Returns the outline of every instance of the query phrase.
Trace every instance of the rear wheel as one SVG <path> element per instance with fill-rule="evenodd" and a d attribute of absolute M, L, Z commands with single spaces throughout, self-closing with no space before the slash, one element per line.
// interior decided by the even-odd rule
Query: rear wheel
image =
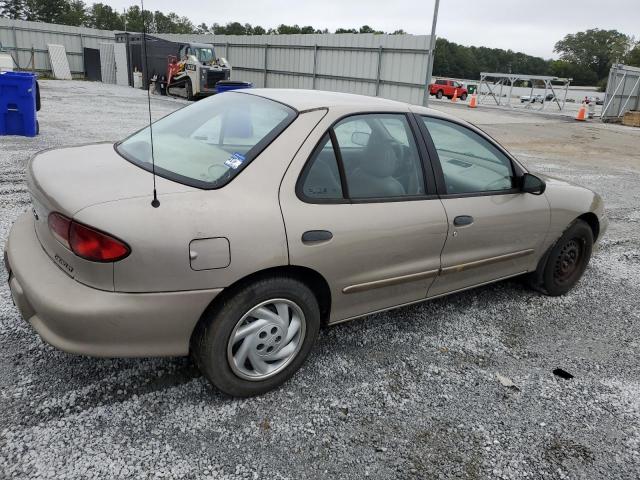
<path fill-rule="evenodd" d="M 583 275 L 591 256 L 593 245 L 593 233 L 589 225 L 581 220 L 576 220 L 565 232 L 552 248 L 537 271 L 529 277 L 529 282 L 534 288 L 538 289 L 551 296 L 563 295 L 573 288 Z"/>
<path fill-rule="evenodd" d="M 229 298 L 221 302 L 204 315 L 193 334 L 191 344 L 191 354 L 196 364 L 211 383 L 226 394 L 237 397 L 246 397 L 264 393 L 282 384 L 298 370 L 308 355 L 318 334 L 320 323 L 319 307 L 315 295 L 305 284 L 288 277 L 273 277 L 263 279 L 239 289 Z"/>
<path fill-rule="evenodd" d="M 443 92 L 442 90 L 438 90 L 436 94 L 436 98 L 439 99 L 441 99 L 443 96 Z"/>

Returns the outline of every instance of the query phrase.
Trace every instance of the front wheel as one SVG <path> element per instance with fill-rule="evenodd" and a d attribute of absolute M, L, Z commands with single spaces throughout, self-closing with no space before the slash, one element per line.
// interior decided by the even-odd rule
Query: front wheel
<path fill-rule="evenodd" d="M 185 93 L 187 100 L 191 100 L 190 101 L 194 100 L 193 89 L 192 84 L 190 79 L 187 79 L 185 85 Z"/>
<path fill-rule="evenodd" d="M 304 362 L 314 343 L 320 327 L 319 307 L 315 295 L 305 284 L 288 277 L 272 277 L 257 281 L 240 289 L 205 314 L 194 331 L 191 343 L 191 354 L 196 364 L 211 383 L 224 393 L 236 397 L 247 397 L 264 393 L 282 384 L 296 372 Z"/>
<path fill-rule="evenodd" d="M 594 240 L 592 230 L 586 222 L 578 219 L 568 228 L 552 248 L 537 271 L 529 278 L 529 282 L 534 288 L 538 289 L 551 296 L 557 296 L 565 294 L 575 286 L 582 276 L 590 260 Z"/>
<path fill-rule="evenodd" d="M 466 101 L 467 97 L 467 94 L 465 93 L 463 93 L 460 98 L 462 101 Z"/>

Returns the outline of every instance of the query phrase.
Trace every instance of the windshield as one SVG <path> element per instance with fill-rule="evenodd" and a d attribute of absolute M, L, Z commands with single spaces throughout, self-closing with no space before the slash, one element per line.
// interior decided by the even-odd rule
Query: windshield
<path fill-rule="evenodd" d="M 192 47 L 192 51 L 200 63 L 211 63 L 215 59 L 215 55 L 213 49 L 211 48 Z"/>
<path fill-rule="evenodd" d="M 250 94 L 230 92 L 224 92 L 183 108 L 154 123 L 152 127 L 155 170 L 158 175 L 178 182 L 205 189 L 219 188 L 230 181 L 294 120 L 296 113 L 293 109 L 277 102 Z M 152 171 L 150 133 L 148 126 L 116 145 L 116 150 L 127 160 L 147 170 Z"/>

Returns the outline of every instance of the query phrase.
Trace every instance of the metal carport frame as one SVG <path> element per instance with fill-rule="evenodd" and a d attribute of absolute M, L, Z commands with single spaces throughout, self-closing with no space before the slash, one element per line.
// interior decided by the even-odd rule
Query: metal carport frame
<path fill-rule="evenodd" d="M 553 100 L 557 105 L 560 111 L 563 111 L 566 101 L 567 94 L 572 78 L 562 78 L 550 76 L 531 75 L 507 73 L 499 73 L 481 72 L 479 89 L 478 104 L 483 103 L 487 96 L 491 96 L 495 101 L 497 106 L 506 106 L 512 108 L 511 99 L 514 83 L 518 81 L 527 81 L 531 83 L 531 91 L 530 100 L 525 108 L 532 108 L 534 82 L 543 82 L 545 90 L 544 97 L 546 98 L 548 89 L 554 96 Z M 562 82 L 564 91 L 562 102 L 559 101 L 553 86 L 552 82 Z M 502 91 L 508 81 L 509 91 L 506 104 L 502 104 Z M 496 87 L 501 86 L 497 96 L 492 87 Z M 547 102 L 542 102 L 538 110 L 542 110 Z M 486 91 L 483 91 L 483 85 L 486 86 Z M 493 79 L 490 85 L 488 79 Z"/>

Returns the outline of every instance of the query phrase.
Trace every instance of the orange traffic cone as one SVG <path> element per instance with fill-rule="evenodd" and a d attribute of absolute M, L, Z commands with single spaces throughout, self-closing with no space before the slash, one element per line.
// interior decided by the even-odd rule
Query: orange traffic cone
<path fill-rule="evenodd" d="M 471 95 L 471 98 L 469 104 L 468 103 L 469 108 L 477 108 L 477 96 L 475 93 Z"/>
<path fill-rule="evenodd" d="M 575 118 L 576 120 L 580 121 L 584 121 L 586 120 L 587 110 L 586 106 L 584 102 L 582 102 L 582 103 Z"/>
<path fill-rule="evenodd" d="M 457 88 L 454 90 L 454 94 L 451 100 L 451 102 L 456 102 L 458 101 Z"/>

